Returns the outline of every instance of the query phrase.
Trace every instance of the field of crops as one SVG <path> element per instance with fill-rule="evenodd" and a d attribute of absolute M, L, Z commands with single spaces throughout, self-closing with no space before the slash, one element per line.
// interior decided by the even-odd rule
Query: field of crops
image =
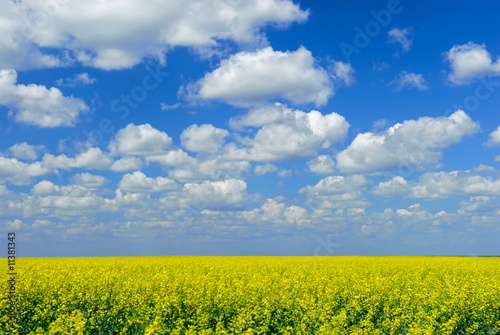
<path fill-rule="evenodd" d="M 20 334 L 500 334 L 500 258 L 412 257 L 110 257 L 106 258 L 17 259 L 17 295 L 18 325 Z M 0 334 L 17 334 L 9 325 L 8 281 L 4 280 L 0 309 L 1 313 Z"/>

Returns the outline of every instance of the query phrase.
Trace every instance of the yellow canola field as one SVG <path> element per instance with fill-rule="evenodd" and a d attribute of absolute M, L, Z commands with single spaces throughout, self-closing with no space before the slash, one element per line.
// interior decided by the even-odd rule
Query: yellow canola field
<path fill-rule="evenodd" d="M 173 257 L 46 258 L 17 260 L 17 289 L 18 331 L 9 326 L 9 305 L 7 280 L 2 281 L 0 334 L 285 334 L 500 334 L 500 258 L 418 257 Z"/>

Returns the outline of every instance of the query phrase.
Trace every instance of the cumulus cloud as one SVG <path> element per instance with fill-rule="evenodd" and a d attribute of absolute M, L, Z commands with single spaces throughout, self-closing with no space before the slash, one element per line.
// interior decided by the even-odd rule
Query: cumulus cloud
<path fill-rule="evenodd" d="M 218 179 L 235 178 L 241 178 L 243 174 L 248 173 L 251 168 L 251 164 L 247 161 L 243 160 L 239 161 L 226 160 L 220 156 L 215 158 L 210 158 L 200 162 L 196 169 L 197 178 L 203 177 L 206 178 Z"/>
<path fill-rule="evenodd" d="M 315 186 L 307 186 L 299 190 L 299 193 L 307 194 L 307 202 L 314 205 L 318 208 L 332 208 L 355 207 L 365 207 L 369 204 L 367 200 L 363 198 L 362 194 L 368 182 L 363 175 L 351 175 L 347 176 L 329 176 L 321 180 Z"/>
<path fill-rule="evenodd" d="M 217 152 L 224 143 L 225 138 L 229 135 L 228 131 L 224 129 L 216 128 L 210 124 L 204 124 L 200 126 L 194 124 L 184 130 L 180 136 L 182 142 L 182 146 L 188 150 L 195 152 L 204 152 L 213 153 Z"/>
<path fill-rule="evenodd" d="M 400 91 L 404 88 L 409 88 L 407 89 L 415 88 L 422 91 L 429 89 L 428 85 L 422 75 L 423 74 L 409 73 L 403 69 L 390 83 L 389 81 L 389 86 L 393 86 L 396 91 Z"/>
<path fill-rule="evenodd" d="M 417 120 L 409 120 L 399 123 L 379 134 L 369 132 L 358 134 L 349 147 L 337 155 L 337 168 L 343 172 L 373 172 L 394 171 L 402 168 L 416 170 L 421 170 L 436 166 L 442 155 L 442 149 L 459 142 L 464 136 L 473 134 L 479 130 L 479 126 L 464 112 L 460 110 L 447 117 L 422 117 Z"/>
<path fill-rule="evenodd" d="M 351 86 L 352 84 L 356 82 L 354 75 L 354 71 L 355 72 L 350 63 L 346 63 L 339 61 L 332 61 L 330 72 L 336 83 L 343 84 L 347 86 Z"/>
<path fill-rule="evenodd" d="M 80 173 L 73 176 L 72 179 L 74 185 L 78 185 L 89 189 L 96 189 L 101 187 L 102 185 L 108 181 L 105 177 L 97 175 L 94 175 L 86 172 L 84 173 Z"/>
<path fill-rule="evenodd" d="M 25 225 L 21 220 L 17 219 L 16 219 L 12 221 L 7 221 L 6 226 L 7 230 L 10 231 L 17 231 L 24 225 Z"/>
<path fill-rule="evenodd" d="M 413 41 L 413 40 L 408 38 L 407 36 L 411 35 L 413 31 L 412 27 L 411 27 L 403 29 L 393 28 L 392 29 L 388 31 L 388 35 L 389 39 L 387 43 L 399 43 L 405 52 L 406 52 L 410 51 Z"/>
<path fill-rule="evenodd" d="M 47 180 L 43 180 L 32 187 L 32 195 L 25 198 L 20 205 L 25 216 L 37 216 L 41 215 L 58 216 L 81 216 L 87 214 L 95 213 L 104 203 L 104 199 L 96 194 L 94 187 L 87 188 L 85 185 L 77 185 L 59 186 Z M 95 179 L 85 175 L 82 179 L 93 180 L 91 184 L 96 182 Z"/>
<path fill-rule="evenodd" d="M 278 170 L 278 168 L 276 165 L 268 163 L 267 163 L 263 165 L 258 165 L 254 167 L 254 171 L 257 175 L 261 176 L 265 174 L 270 172 L 274 172 Z"/>
<path fill-rule="evenodd" d="M 397 176 L 386 182 L 380 182 L 372 191 L 373 194 L 377 196 L 388 197 L 399 197 L 408 195 L 411 191 L 412 187 L 402 176 Z"/>
<path fill-rule="evenodd" d="M 185 183 L 183 189 L 178 192 L 170 192 L 163 198 L 159 201 L 167 208 L 192 208 L 200 210 L 206 209 L 213 210 L 229 210 L 241 208 L 248 197 L 246 190 L 247 184 L 243 180 L 237 179 L 229 179 L 218 181 L 205 181 L 201 183 Z"/>
<path fill-rule="evenodd" d="M 180 148 L 176 150 L 172 150 L 165 154 L 145 157 L 147 161 L 158 163 L 169 168 L 168 173 L 168 177 L 181 181 L 196 181 L 210 179 L 218 180 L 232 178 L 241 178 L 243 174 L 248 173 L 251 168 L 251 164 L 245 160 L 232 160 L 219 156 L 208 156 L 198 159 L 190 156 Z"/>
<path fill-rule="evenodd" d="M 492 214 L 500 215 L 500 197 L 484 196 L 471 196 L 466 200 L 460 201 L 460 208 L 458 211 L 459 214 L 464 214 L 466 215 L 470 213 L 481 213 L 484 215 L 485 213 Z"/>
<path fill-rule="evenodd" d="M 10 194 L 10 192 L 6 186 L 0 184 L 0 196 L 5 196 L 9 194 Z"/>
<path fill-rule="evenodd" d="M 165 152 L 172 142 L 172 139 L 164 132 L 162 132 L 154 128 L 149 124 L 145 124 L 137 126 L 131 123 L 124 128 L 118 131 L 114 139 L 110 143 L 109 148 L 112 155 L 136 155 L 140 156 L 157 155 Z"/>
<path fill-rule="evenodd" d="M 53 170 L 62 169 L 66 169 L 81 168 L 102 170 L 107 169 L 112 165 L 112 159 L 102 152 L 100 148 L 96 147 L 92 147 L 74 157 L 68 157 L 64 154 L 55 156 L 51 154 L 45 154 L 42 159 L 43 166 L 49 168 Z"/>
<path fill-rule="evenodd" d="M 177 188 L 177 183 L 173 180 L 168 178 L 162 177 L 150 178 L 140 171 L 135 172 L 131 174 L 125 174 L 119 183 L 120 190 L 127 192 L 131 192 L 135 193 L 146 192 L 150 193 L 161 192 L 171 190 Z"/>
<path fill-rule="evenodd" d="M 143 165 L 143 164 L 142 160 L 136 157 L 124 157 L 120 159 L 115 161 L 114 161 L 110 168 L 111 171 L 118 172 L 136 171 L 141 169 Z"/>
<path fill-rule="evenodd" d="M 167 154 L 149 156 L 145 158 L 149 162 L 155 162 L 159 163 L 163 165 L 176 167 L 183 166 L 195 166 L 198 162 L 196 158 L 190 156 L 185 152 L 181 149 L 175 149 L 177 150 L 172 150 L 166 153 Z"/>
<path fill-rule="evenodd" d="M 145 57 L 154 57 L 164 61 L 164 53 L 170 46 L 215 47 L 220 40 L 231 40 L 240 43 L 258 43 L 266 38 L 261 32 L 261 28 L 271 25 L 286 25 L 307 20 L 309 11 L 303 11 L 290 0 L 248 0 L 224 1 L 174 0 L 163 3 L 151 0 L 139 2 L 131 0 L 111 2 L 75 0 L 69 4 L 57 2 L 41 3 L 35 0 L 26 0 L 21 2 L 7 1 L 2 8 L 0 19 L 3 23 L 3 37 L 0 41 L 0 66 L 24 69 L 63 66 L 78 61 L 83 65 L 106 69 L 129 68 L 137 64 Z M 47 47 L 56 52 L 46 53 Z"/>
<path fill-rule="evenodd" d="M 496 179 L 490 175 L 484 175 L 488 170 L 475 169 L 475 170 L 443 172 L 431 172 L 423 174 L 417 182 L 408 182 L 403 177 L 398 176 L 386 182 L 382 182 L 373 189 L 372 193 L 379 196 L 388 197 L 402 196 L 411 198 L 438 199 L 451 198 L 449 197 L 466 195 L 477 196 L 485 196 L 500 195 L 500 180 Z"/>
<path fill-rule="evenodd" d="M 486 145 L 495 146 L 500 145 L 500 125 L 497 129 L 490 133 L 489 137 L 490 137 L 488 141 L 485 143 Z"/>
<path fill-rule="evenodd" d="M 17 184 L 29 184 L 32 178 L 56 173 L 60 170 L 79 169 L 86 169 L 105 170 L 109 169 L 112 164 L 112 159 L 102 152 L 100 148 L 94 147 L 82 152 L 74 157 L 69 157 L 63 154 L 56 156 L 48 153 L 44 155 L 40 161 L 29 163 L 23 162 L 15 158 L 10 158 L 0 157 L 0 181 L 5 180 Z"/>
<path fill-rule="evenodd" d="M 11 182 L 15 184 L 29 184 L 32 177 L 36 177 L 48 174 L 52 172 L 53 170 L 43 165 L 39 162 L 29 163 L 22 162 L 15 158 L 10 158 L 0 157 L 0 181 L 5 180 Z"/>
<path fill-rule="evenodd" d="M 292 224 L 296 224 L 297 226 L 301 226 L 308 225 L 311 221 L 308 213 L 306 209 L 298 206 L 293 205 L 289 207 L 288 207 L 283 214 L 283 215 L 288 223 Z"/>
<path fill-rule="evenodd" d="M 238 216 L 251 223 L 262 222 L 271 222 L 277 224 L 283 223 L 283 215 L 286 209 L 286 205 L 273 199 L 266 199 L 265 203 L 259 208 L 256 208 L 250 211 L 239 211 Z"/>
<path fill-rule="evenodd" d="M 298 227 L 304 226 L 308 226 L 311 221 L 310 216 L 306 208 L 294 205 L 287 207 L 284 203 L 280 202 L 275 199 L 266 199 L 265 203 L 259 208 L 248 211 L 241 211 L 236 214 L 237 217 L 243 219 L 252 224 L 259 223 L 259 224 L 266 223 L 270 223 L 275 226 L 280 227 L 294 225 Z"/>
<path fill-rule="evenodd" d="M 72 97 L 65 97 L 59 89 L 53 87 L 48 90 L 45 86 L 32 84 L 28 85 L 16 84 L 17 80 L 17 72 L 11 68 L 7 70 L 0 70 L 0 105 L 4 105 L 10 108 L 16 122 L 25 123 L 42 127 L 51 128 L 62 126 L 74 126 L 81 112 L 87 111 L 88 108 L 82 100 Z"/>
<path fill-rule="evenodd" d="M 221 62 L 220 67 L 204 76 L 198 83 L 199 89 L 198 96 L 205 99 L 216 99 L 236 106 L 245 107 L 261 104 L 271 99 L 283 99 L 296 104 L 300 104 L 312 102 L 319 106 L 324 105 L 333 94 L 332 84 L 326 70 L 315 65 L 315 61 L 310 51 L 301 46 L 297 51 L 289 52 L 274 51 L 270 46 L 253 52 L 240 52 Z M 343 79 L 349 80 L 350 72 L 346 70 L 338 70 Z"/>
<path fill-rule="evenodd" d="M 334 172 L 334 168 L 335 164 L 331 157 L 327 155 L 320 155 L 305 163 L 308 167 L 309 171 L 319 175 L 326 175 L 331 174 Z"/>
<path fill-rule="evenodd" d="M 486 50 L 486 46 L 483 44 L 476 44 L 471 41 L 462 45 L 455 45 L 446 53 L 446 57 L 450 64 L 451 72 L 448 76 L 448 80 L 452 83 L 458 85 L 467 84 L 474 81 L 479 78 L 489 75 L 497 76 L 500 75 L 500 61 L 497 56 L 496 62 L 493 62 L 491 54 Z"/>
<path fill-rule="evenodd" d="M 36 160 L 38 157 L 38 152 L 46 147 L 42 146 L 36 146 L 30 145 L 25 142 L 21 143 L 19 143 L 12 146 L 7 150 L 10 151 L 14 157 L 19 159 Z"/>
<path fill-rule="evenodd" d="M 308 113 L 298 110 L 292 110 L 279 103 L 272 106 L 263 107 L 253 110 L 239 118 L 234 118 L 229 122 L 234 129 L 259 128 L 257 132 L 253 138 L 247 137 L 239 139 L 243 147 L 232 145 L 225 146 L 227 152 L 226 156 L 231 159 L 244 159 L 258 161 L 280 161 L 315 155 L 318 150 L 328 148 L 333 144 L 342 140 L 347 134 L 349 124 L 341 115 L 334 113 L 323 115 L 319 112 L 313 110 Z"/>

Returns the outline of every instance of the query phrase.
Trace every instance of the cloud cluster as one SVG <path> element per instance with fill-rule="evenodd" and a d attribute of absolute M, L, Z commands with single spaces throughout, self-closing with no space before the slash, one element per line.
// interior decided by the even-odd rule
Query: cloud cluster
<path fill-rule="evenodd" d="M 500 145 L 500 125 L 497 129 L 490 133 L 489 139 L 486 143 L 486 145 L 495 146 Z"/>
<path fill-rule="evenodd" d="M 182 46 L 199 47 L 216 46 L 220 40 L 231 40 L 241 43 L 257 43 L 265 38 L 260 32 L 263 27 L 270 25 L 286 25 L 307 20 L 309 11 L 303 11 L 290 0 L 237 0 L 233 1 L 215 0 L 210 2 L 197 0 L 175 0 L 162 3 L 152 0 L 138 2 L 131 0 L 116 2 L 105 2 L 97 0 L 54 1 L 41 3 L 35 0 L 6 1 L 0 14 L 0 19 L 3 23 L 3 37 L 0 41 L 0 67 L 14 67 L 20 69 L 63 66 L 76 62 L 89 66 L 110 70 L 114 69 L 129 68 L 138 63 L 145 57 L 154 57 L 164 61 L 164 52 L 171 46 Z M 49 48 L 57 51 L 50 53 L 45 52 Z"/>
<path fill-rule="evenodd" d="M 450 64 L 451 70 L 452 70 L 447 79 L 452 83 L 458 85 L 462 85 L 467 84 L 487 75 L 500 76 L 500 60 L 493 62 L 491 54 L 486 50 L 486 46 L 483 44 L 479 45 L 472 42 L 461 45 L 455 45 L 446 53 L 446 57 Z"/>
<path fill-rule="evenodd" d="M 296 104 L 311 103 L 318 105 L 325 105 L 333 92 L 332 84 L 326 70 L 315 65 L 315 61 L 310 51 L 301 46 L 297 51 L 289 52 L 274 51 L 270 46 L 253 52 L 244 51 L 233 55 L 228 59 L 222 61 L 219 67 L 212 72 L 207 74 L 198 83 L 199 89 L 198 96 L 204 99 L 214 99 L 223 101 L 236 106 L 245 107 L 261 104 L 269 100 L 282 99 Z M 351 82 L 351 71 L 346 66 L 337 69 L 338 77 Z"/>
<path fill-rule="evenodd" d="M 242 207 L 249 197 L 246 191 L 247 183 L 240 179 L 228 179 L 217 181 L 205 181 L 201 183 L 188 183 L 184 184 L 183 188 L 177 192 L 170 192 L 160 199 L 160 203 L 166 208 L 183 209 L 193 208 L 199 210 L 234 210 Z"/>
<path fill-rule="evenodd" d="M 173 180 L 168 178 L 162 177 L 150 178 L 140 171 L 136 171 L 135 173 L 129 174 L 124 175 L 118 185 L 119 189 L 126 192 L 138 193 L 145 192 L 150 193 L 154 193 L 166 191 L 175 189 L 179 185 Z"/>
<path fill-rule="evenodd" d="M 237 147 L 233 145 L 226 146 L 227 157 L 233 159 L 241 159 L 259 161 L 280 161 L 313 156 L 321 149 L 325 149 L 345 138 L 350 124 L 340 114 L 332 113 L 325 115 L 313 110 L 308 113 L 298 110 L 293 110 L 280 103 L 255 109 L 240 117 L 234 118 L 229 122 L 234 129 L 259 128 L 253 137 L 240 138 L 243 147 Z"/>
<path fill-rule="evenodd" d="M 463 111 L 459 110 L 447 117 L 422 117 L 416 120 L 409 120 L 399 123 L 379 134 L 369 132 L 358 134 L 349 147 L 337 155 L 337 168 L 343 172 L 359 172 L 372 173 L 388 171 L 395 171 L 399 169 L 421 170 L 436 166 L 442 155 L 441 151 L 445 148 L 460 141 L 464 136 L 473 134 L 479 130 L 479 125 L 475 122 Z"/>
<path fill-rule="evenodd" d="M 180 136 L 183 147 L 192 152 L 202 152 L 215 153 L 221 148 L 224 143 L 224 140 L 229 134 L 228 130 L 217 128 L 210 124 L 204 124 L 200 126 L 194 124 L 185 129 Z"/>
<path fill-rule="evenodd" d="M 13 145 L 7 151 L 11 152 L 14 157 L 19 159 L 23 159 L 34 160 L 38 158 L 39 152 L 41 150 L 45 147 L 40 145 L 36 146 L 30 145 L 25 142 L 24 142 Z"/>
<path fill-rule="evenodd" d="M 314 186 L 307 186 L 299 190 L 299 193 L 306 194 L 308 204 L 315 206 L 315 208 L 340 208 L 361 207 L 365 207 L 369 205 L 369 203 L 363 196 L 363 191 L 368 183 L 365 177 L 362 175 L 353 174 L 348 176 L 329 176 L 321 180 Z"/>
<path fill-rule="evenodd" d="M 110 143 L 109 148 L 112 155 L 138 155 L 142 156 L 157 155 L 165 152 L 172 142 L 172 139 L 165 133 L 160 131 L 148 124 L 144 124 L 137 126 L 133 124 L 129 124 L 124 128 L 118 131 L 114 140 Z"/>
<path fill-rule="evenodd" d="M 374 195 L 386 197 L 400 197 L 402 196 L 411 198 L 436 199 L 441 199 L 464 195 L 477 196 L 500 196 L 500 180 L 490 176 L 481 174 L 482 171 L 473 170 L 473 171 L 430 172 L 422 175 L 417 182 L 409 182 L 399 175 L 388 181 L 379 183 L 372 191 Z"/>
<path fill-rule="evenodd" d="M 42 127 L 52 128 L 60 126 L 74 126 L 81 112 L 87 111 L 88 107 L 82 100 L 72 97 L 65 97 L 59 89 L 53 87 L 48 89 L 44 86 L 32 84 L 29 85 L 17 84 L 17 72 L 12 69 L 7 70 L 0 70 L 0 105 L 4 105 L 10 108 L 16 122 L 25 123 Z"/>

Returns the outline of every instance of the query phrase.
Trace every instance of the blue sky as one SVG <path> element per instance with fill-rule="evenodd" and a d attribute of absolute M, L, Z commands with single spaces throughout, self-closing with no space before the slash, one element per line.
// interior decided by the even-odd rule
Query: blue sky
<path fill-rule="evenodd" d="M 16 231 L 18 237 L 18 252 L 21 257 L 197 254 L 214 255 L 497 255 L 500 232 L 500 48 L 496 18 L 500 5 L 493 1 L 480 6 L 463 1 L 303 1 L 253 0 L 179 1 L 55 1 L 48 5 L 34 1 L 3 1 L 0 19 L 0 223 L 4 232 Z"/>

